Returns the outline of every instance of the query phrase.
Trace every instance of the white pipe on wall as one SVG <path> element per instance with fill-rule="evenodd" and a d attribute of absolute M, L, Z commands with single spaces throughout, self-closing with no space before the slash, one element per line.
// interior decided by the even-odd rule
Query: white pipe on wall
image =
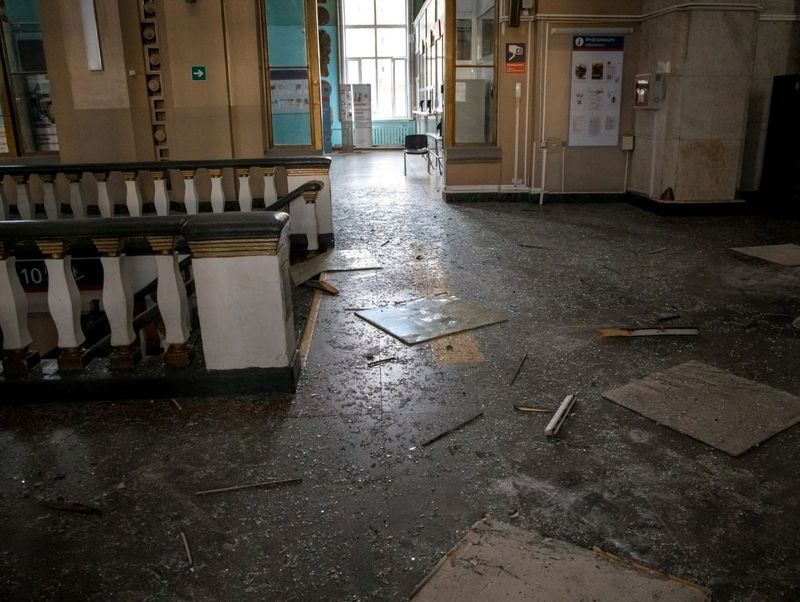
<path fill-rule="evenodd" d="M 532 23 L 528 21 L 527 26 L 527 39 L 526 50 L 528 54 L 526 66 L 525 87 L 526 102 L 525 111 L 525 124 L 524 128 L 525 134 L 524 139 L 523 162 L 523 184 L 527 186 L 532 186 L 533 182 L 528 183 L 528 175 L 527 171 L 528 163 L 528 149 L 530 136 L 529 132 L 530 102 L 531 93 L 530 82 L 530 75 L 532 59 L 531 37 Z"/>

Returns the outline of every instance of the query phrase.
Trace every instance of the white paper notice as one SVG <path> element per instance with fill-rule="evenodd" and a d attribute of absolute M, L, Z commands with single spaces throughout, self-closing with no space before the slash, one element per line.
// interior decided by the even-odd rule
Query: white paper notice
<path fill-rule="evenodd" d="M 616 146 L 619 141 L 619 122 L 622 91 L 623 51 L 624 36 L 574 36 L 573 43 L 571 74 L 570 122 L 569 146 Z"/>

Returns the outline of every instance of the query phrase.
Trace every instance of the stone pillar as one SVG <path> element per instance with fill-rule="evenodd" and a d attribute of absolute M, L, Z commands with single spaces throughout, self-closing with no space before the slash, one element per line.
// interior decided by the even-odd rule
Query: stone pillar
<path fill-rule="evenodd" d="M 752 3 L 727 3 L 717 8 L 705 2 L 689 2 L 643 22 L 641 28 L 641 55 L 636 71 L 665 74 L 664 98 L 658 110 L 637 109 L 635 116 L 636 147 L 633 153 L 630 189 L 649 198 L 669 202 L 710 202 L 734 200 L 737 195 L 747 115 L 747 108 L 759 13 Z M 653 3 L 645 2 L 645 10 Z"/>
<path fill-rule="evenodd" d="M 114 206 L 109 195 L 107 177 L 105 173 L 95 173 L 94 176 L 96 182 L 97 190 L 98 206 L 101 216 L 105 218 L 109 218 L 114 216 Z"/>

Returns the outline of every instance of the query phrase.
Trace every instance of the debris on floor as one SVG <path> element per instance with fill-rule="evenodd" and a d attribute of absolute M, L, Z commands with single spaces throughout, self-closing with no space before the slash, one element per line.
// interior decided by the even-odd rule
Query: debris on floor
<path fill-rule="evenodd" d="M 425 298 L 408 302 L 401 306 L 387 307 L 379 307 L 356 312 L 357 316 L 407 344 L 412 344 L 505 321 L 507 317 L 499 312 L 486 309 L 453 296 L 434 298 Z"/>
<path fill-rule="evenodd" d="M 292 265 L 290 269 L 292 281 L 297 286 L 324 272 L 369 270 L 382 268 L 382 266 L 368 250 L 348 250 L 332 249 L 305 261 Z"/>
<path fill-rule="evenodd" d="M 669 249 L 667 248 L 669 247 L 661 247 L 648 251 L 648 254 L 655 254 L 663 252 Z"/>
<path fill-rule="evenodd" d="M 334 295 L 338 295 L 340 291 L 336 287 L 329 283 L 325 281 L 321 280 L 316 280 L 312 278 L 304 282 L 303 282 L 301 286 L 312 288 L 319 290 L 327 294 Z"/>
<path fill-rule="evenodd" d="M 690 361 L 648 376 L 602 394 L 605 398 L 672 429 L 694 438 L 733 456 L 737 456 L 782 431 L 800 422 L 800 397 L 735 375 L 712 366 L 695 361 Z"/>
<path fill-rule="evenodd" d="M 483 416 L 483 410 L 477 414 L 462 422 L 442 432 L 430 439 L 422 443 L 421 446 L 425 447 L 467 426 L 479 418 Z"/>
<path fill-rule="evenodd" d="M 755 246 L 732 248 L 731 250 L 736 253 L 761 259 L 768 262 L 785 266 L 800 266 L 800 246 L 793 244 L 781 244 L 777 245 L 769 245 Z"/>
<path fill-rule="evenodd" d="M 699 330 L 694 327 L 671 327 L 659 326 L 657 327 L 631 328 L 602 328 L 597 331 L 600 336 L 605 338 L 612 337 L 632 337 L 655 336 L 698 336 Z"/>
<path fill-rule="evenodd" d="M 186 536 L 184 532 L 180 530 L 180 537 L 182 541 L 185 553 L 187 557 L 188 566 L 190 571 L 194 572 L 193 560 Z"/>
<path fill-rule="evenodd" d="M 508 385 L 509 387 L 513 385 L 523 366 L 528 356 L 528 352 L 526 351 L 521 359 L 516 371 L 515 372 L 511 380 Z"/>
<path fill-rule="evenodd" d="M 553 437 L 557 434 L 570 411 L 575 403 L 576 395 L 571 394 L 566 396 L 556 411 L 548 424 L 544 430 L 545 437 Z"/>
<path fill-rule="evenodd" d="M 61 498 L 54 500 L 44 500 L 40 503 L 45 507 L 49 509 L 73 513 L 102 515 L 102 510 L 92 506 L 78 502 L 70 501 L 66 501 Z"/>
<path fill-rule="evenodd" d="M 710 590 L 691 581 L 665 574 L 635 562 L 629 562 L 598 549 L 588 550 L 567 542 L 546 537 L 535 531 L 528 531 L 486 517 L 473 525 L 467 533 L 439 562 L 411 593 L 410 598 L 418 602 L 444 600 L 479 600 L 486 599 L 512 601 L 586 600 L 607 601 L 630 600 L 666 600 L 688 602 L 702 602 L 710 599 Z"/>
<path fill-rule="evenodd" d="M 372 367 L 380 365 L 391 362 L 395 361 L 398 359 L 396 357 L 392 356 L 393 357 L 389 357 L 371 361 L 367 363 L 367 367 Z"/>
<path fill-rule="evenodd" d="M 792 322 L 792 326 L 797 329 L 800 329 L 800 316 L 799 316 Z"/>
<path fill-rule="evenodd" d="M 219 493 L 240 491 L 243 490 L 258 488 L 272 488 L 287 485 L 301 484 L 302 480 L 301 478 L 276 481 L 259 482 L 228 487 L 199 491 L 195 492 L 195 495 L 200 496 Z"/>
<path fill-rule="evenodd" d="M 513 406 L 513 409 L 520 412 L 535 413 L 549 413 L 552 411 L 549 409 L 532 407 L 518 404 Z"/>

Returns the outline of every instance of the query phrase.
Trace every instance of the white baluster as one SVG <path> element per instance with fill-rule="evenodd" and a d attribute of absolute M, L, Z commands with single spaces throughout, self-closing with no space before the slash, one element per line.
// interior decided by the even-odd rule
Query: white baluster
<path fill-rule="evenodd" d="M 43 202 L 46 214 L 49 220 L 55 220 L 60 218 L 61 213 L 59 204 L 56 198 L 55 185 L 52 178 L 47 176 L 41 176 L 43 200 Z"/>
<path fill-rule="evenodd" d="M 131 345 L 135 340 L 136 336 L 132 326 L 133 320 L 133 292 L 128 271 L 126 267 L 127 258 L 123 256 L 100 257 L 103 268 L 103 283 L 102 300 L 104 308 L 111 329 L 111 345 L 117 347 Z"/>
<path fill-rule="evenodd" d="M 126 194 L 126 203 L 130 216 L 142 216 L 143 210 L 143 199 L 134 172 L 125 172 L 123 175 L 125 180 Z"/>
<path fill-rule="evenodd" d="M 27 189 L 27 183 L 23 181 L 18 181 L 16 188 L 16 202 L 21 218 L 27 220 L 33 219 L 34 215 L 34 210 Z"/>
<path fill-rule="evenodd" d="M 58 346 L 63 350 L 59 360 L 59 368 L 72 370 L 82 368 L 80 346 L 86 340 L 80 324 L 81 310 L 81 300 L 79 291 L 72 272 L 71 257 L 61 258 L 45 258 L 45 264 L 48 271 L 48 306 L 58 334 Z"/>
<path fill-rule="evenodd" d="M 304 195 L 306 202 L 304 207 L 305 215 L 305 231 L 307 239 L 307 251 L 315 251 L 319 249 L 318 238 L 319 228 L 316 213 L 316 204 L 313 200 L 317 193 L 305 193 Z"/>
<path fill-rule="evenodd" d="M 198 198 L 195 180 L 193 176 L 189 176 L 184 179 L 184 202 L 186 209 L 187 215 L 196 215 L 198 212 Z"/>
<path fill-rule="evenodd" d="M 154 183 L 154 202 L 156 209 L 156 214 L 162 216 L 169 215 L 170 212 L 169 207 L 169 201 L 166 186 L 166 181 L 159 174 L 158 176 L 154 175 L 153 179 Z"/>
<path fill-rule="evenodd" d="M 222 175 L 217 171 L 210 171 L 211 191 L 210 199 L 212 206 L 212 211 L 215 213 L 220 213 L 224 212 L 224 206 L 225 202 L 223 188 Z"/>
<path fill-rule="evenodd" d="M 253 200 L 249 174 L 247 170 L 245 170 L 243 175 L 238 175 L 239 189 L 238 200 L 241 212 L 248 212 L 252 211 Z"/>
<path fill-rule="evenodd" d="M 0 261 L 0 330 L 3 334 L 3 348 L 7 350 L 22 350 L 32 343 L 32 339 L 27 326 L 28 312 L 28 304 L 26 295 L 16 273 L 15 258 L 11 257 Z"/>
<path fill-rule="evenodd" d="M 98 206 L 101 216 L 105 218 L 112 217 L 114 216 L 114 208 L 108 190 L 108 184 L 105 177 L 105 174 L 95 174 L 97 190 Z"/>
<path fill-rule="evenodd" d="M 87 217 L 87 207 L 83 200 L 77 175 L 73 176 L 69 175 L 69 192 L 70 198 L 69 200 L 73 215 L 76 218 L 83 218 Z"/>
<path fill-rule="evenodd" d="M 157 294 L 157 300 L 159 309 L 165 329 L 165 341 L 169 346 L 165 356 L 165 363 L 170 366 L 186 366 L 191 360 L 191 353 L 187 346 L 191 331 L 189 303 L 184 282 L 179 267 L 179 261 L 177 253 L 161 254 L 155 257 L 158 277 Z"/>
<path fill-rule="evenodd" d="M 264 182 L 264 199 L 265 207 L 269 207 L 271 204 L 275 203 L 278 199 L 274 173 L 271 171 L 265 175 Z"/>

